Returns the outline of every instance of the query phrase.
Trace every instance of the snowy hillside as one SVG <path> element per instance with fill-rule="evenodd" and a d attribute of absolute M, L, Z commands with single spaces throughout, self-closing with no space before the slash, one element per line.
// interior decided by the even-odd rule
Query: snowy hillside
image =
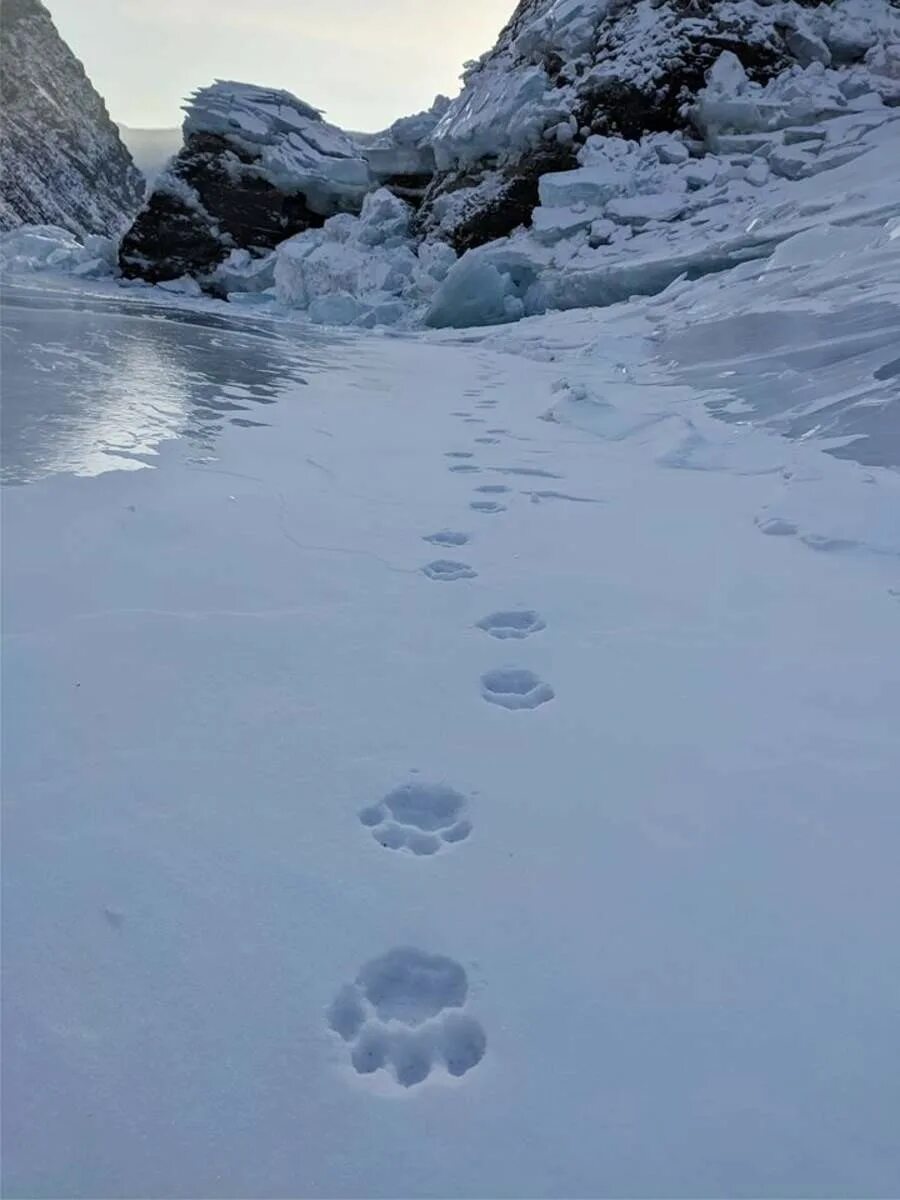
<path fill-rule="evenodd" d="M 133 216 L 143 197 L 144 183 L 102 101 L 78 61 L 58 33 L 45 6 L 37 0 L 4 0 L 0 33 L 3 70 L 0 152 L 3 167 L 0 182 L 0 229 L 10 229 L 23 224 L 54 224 L 80 236 L 120 233 Z"/>

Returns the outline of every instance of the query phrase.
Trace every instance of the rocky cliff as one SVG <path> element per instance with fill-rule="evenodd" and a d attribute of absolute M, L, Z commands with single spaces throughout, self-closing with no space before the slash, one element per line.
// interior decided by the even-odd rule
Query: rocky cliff
<path fill-rule="evenodd" d="M 23 224 L 53 224 L 79 235 L 119 233 L 140 205 L 145 185 L 103 103 L 81 65 L 57 31 L 47 9 L 37 0 L 4 0 L 0 20 L 0 53 L 2 57 L 2 113 L 0 117 L 0 157 L 3 169 L 0 184 L 0 229 L 11 229 Z"/>

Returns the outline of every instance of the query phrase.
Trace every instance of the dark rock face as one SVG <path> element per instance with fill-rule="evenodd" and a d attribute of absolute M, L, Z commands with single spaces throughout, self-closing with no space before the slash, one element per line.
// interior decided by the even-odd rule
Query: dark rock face
<path fill-rule="evenodd" d="M 10 229 L 24 223 L 60 225 L 79 236 L 91 234 L 117 235 L 140 205 L 145 185 L 105 107 L 77 59 L 59 35 L 46 8 L 37 0 L 3 0 L 0 40 L 3 71 L 0 147 L 3 169 L 0 185 L 0 229 Z"/>
<path fill-rule="evenodd" d="M 433 232 L 434 227 L 430 220 L 435 204 L 441 197 L 467 191 L 464 201 L 458 208 L 452 226 L 440 235 L 460 254 L 485 243 L 508 235 L 519 226 L 530 226 L 533 209 L 538 205 L 538 183 L 540 176 L 548 172 L 571 169 L 578 164 L 571 150 L 560 147 L 546 147 L 541 149 L 503 171 L 501 180 L 491 179 L 487 186 L 483 185 L 479 171 L 443 174 L 435 177 L 422 199 L 416 229 L 423 234 Z"/>
<path fill-rule="evenodd" d="M 244 248 L 261 255 L 300 231 L 323 224 L 324 217 L 309 210 L 302 195 L 285 193 L 255 171 L 253 156 L 215 133 L 190 134 L 186 145 L 158 182 L 156 189 L 120 244 L 120 265 L 124 275 L 159 282 L 190 274 L 202 282 L 234 248 Z"/>

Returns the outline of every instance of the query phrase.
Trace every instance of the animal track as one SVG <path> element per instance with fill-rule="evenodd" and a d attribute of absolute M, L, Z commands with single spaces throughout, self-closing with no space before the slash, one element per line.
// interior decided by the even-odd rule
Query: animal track
<path fill-rule="evenodd" d="M 495 436 L 481 436 L 474 438 L 474 441 L 479 444 L 492 445 L 500 444 L 500 438 Z"/>
<path fill-rule="evenodd" d="M 449 471 L 456 473 L 479 473 L 481 468 L 476 465 L 468 463 L 459 463 L 450 466 Z"/>
<path fill-rule="evenodd" d="M 525 493 L 530 497 L 532 503 L 539 503 L 543 500 L 552 499 L 578 503 L 601 504 L 604 502 L 595 498 L 584 497 L 553 490 L 538 490 Z"/>
<path fill-rule="evenodd" d="M 423 539 L 433 544 L 449 547 L 466 545 L 470 540 L 470 535 L 464 532 L 449 530 L 441 530 L 429 535 L 425 535 Z"/>
<path fill-rule="evenodd" d="M 497 639 L 523 639 L 546 628 L 546 624 L 540 614 L 533 610 L 507 610 L 492 613 L 477 622 L 476 626 Z"/>
<path fill-rule="evenodd" d="M 444 456 L 449 458 L 460 459 L 470 459 L 474 457 L 473 452 L 465 451 L 447 451 Z"/>
<path fill-rule="evenodd" d="M 473 578 L 477 576 L 477 571 L 467 564 L 453 560 L 439 559 L 426 564 L 422 569 L 425 575 L 432 580 L 441 581 L 454 581 L 460 579 Z"/>
<path fill-rule="evenodd" d="M 487 514 L 495 514 L 506 511 L 507 506 L 497 501 L 481 500 L 471 501 L 469 507 L 475 511 Z"/>
<path fill-rule="evenodd" d="M 500 484 L 485 484 L 475 487 L 476 492 L 488 494 L 508 494 L 511 490 L 508 486 Z"/>
<path fill-rule="evenodd" d="M 450 1076 L 461 1077 L 483 1060 L 487 1038 L 478 1020 L 462 1011 L 468 995 L 468 978 L 463 966 L 446 956 L 432 955 L 412 947 L 398 947 L 363 965 L 354 983 L 342 986 L 327 1012 L 329 1027 L 349 1045 L 352 1066 L 359 1075 L 370 1075 L 380 1070 L 390 1071 L 399 1085 L 408 1088 L 424 1082 L 440 1064 Z"/>
<path fill-rule="evenodd" d="M 756 524 L 762 533 L 772 536 L 792 536 L 798 534 L 798 527 L 793 523 L 787 520 L 780 518 L 767 518 L 765 519 L 757 519 Z"/>
<path fill-rule="evenodd" d="M 555 694 L 551 686 L 543 681 L 531 671 L 523 668 L 506 667 L 493 670 L 482 675 L 481 680 L 482 696 L 489 702 L 511 710 L 533 709 L 553 699 Z"/>
<path fill-rule="evenodd" d="M 563 477 L 550 471 L 539 468 L 521 467 L 503 467 L 496 466 L 489 468 L 502 474 L 557 479 L 563 478 Z"/>
<path fill-rule="evenodd" d="M 373 837 L 384 847 L 395 850 L 407 850 L 418 856 L 431 856 L 441 849 L 442 843 L 453 844 L 463 841 L 471 834 L 471 822 L 465 818 L 466 801 L 463 795 L 445 784 L 425 783 L 416 781 L 396 788 L 385 796 L 382 801 L 363 809 L 359 815 L 361 823 L 372 830 Z"/>

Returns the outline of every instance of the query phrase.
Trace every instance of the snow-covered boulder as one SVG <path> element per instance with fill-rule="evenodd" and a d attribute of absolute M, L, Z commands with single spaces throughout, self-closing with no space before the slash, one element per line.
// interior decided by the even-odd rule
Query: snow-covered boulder
<path fill-rule="evenodd" d="M 78 236 L 118 234 L 137 210 L 144 195 L 144 183 L 85 70 L 59 35 L 45 6 L 37 0 L 3 0 L 0 40 L 3 74 L 2 120 L 0 124 L 0 231 L 24 224 L 52 224 Z"/>
<path fill-rule="evenodd" d="M 124 275 L 156 281 L 191 275 L 213 289 L 215 269 L 237 248 L 259 256 L 271 250 L 280 242 L 305 229 L 321 226 L 327 217 L 340 212 L 357 212 L 373 182 L 361 148 L 347 135 L 322 119 L 320 112 L 287 92 L 245 84 L 220 81 L 195 93 L 185 106 L 184 147 L 157 180 L 149 201 L 122 242 L 120 261 Z"/>

